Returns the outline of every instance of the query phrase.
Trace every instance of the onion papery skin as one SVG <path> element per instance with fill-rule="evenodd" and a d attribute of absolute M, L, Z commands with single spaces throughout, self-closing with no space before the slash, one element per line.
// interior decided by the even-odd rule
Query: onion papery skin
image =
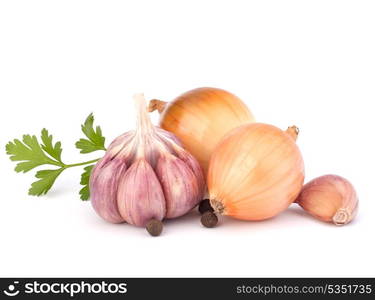
<path fill-rule="evenodd" d="M 268 219 L 278 214 L 287 208 L 297 197 L 302 187 L 304 180 L 304 162 L 300 151 L 291 135 L 274 126 L 260 123 L 253 123 L 241 126 L 229 132 L 216 148 L 211 157 L 207 179 L 210 202 L 217 213 L 230 216 L 237 219 L 254 221 Z"/>
<path fill-rule="evenodd" d="M 160 122 L 160 126 L 164 129 L 176 135 L 182 143 L 185 149 L 191 153 L 198 161 L 206 175 L 211 154 L 218 143 L 224 135 L 232 129 L 249 122 L 254 122 L 255 120 L 251 112 L 243 102 L 236 96 L 224 90 L 216 88 L 204 87 L 189 91 L 181 95 L 167 105 L 161 115 Z"/>

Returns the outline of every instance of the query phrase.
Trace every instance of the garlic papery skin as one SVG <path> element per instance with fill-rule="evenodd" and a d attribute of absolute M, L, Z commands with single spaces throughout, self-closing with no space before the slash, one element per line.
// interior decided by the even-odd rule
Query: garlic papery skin
<path fill-rule="evenodd" d="M 153 126 L 149 118 L 145 100 L 142 94 L 134 95 L 137 112 L 137 126 L 136 130 L 125 133 L 116 138 L 110 145 L 105 155 L 94 167 L 90 179 L 90 188 L 91 200 L 94 210 L 104 219 L 113 223 L 126 222 L 138 226 L 145 227 L 150 220 L 162 220 L 166 218 L 175 218 L 186 214 L 202 200 L 205 187 L 203 172 L 196 159 L 182 147 L 177 138 L 171 133 L 160 128 Z"/>
<path fill-rule="evenodd" d="M 316 218 L 323 221 L 332 223 L 336 225 L 344 225 L 352 221 L 357 212 L 358 206 L 358 199 L 357 194 L 352 184 L 346 179 L 337 175 L 326 175 L 314 179 L 304 185 L 296 201 L 303 209 Z"/>
<path fill-rule="evenodd" d="M 215 212 L 221 214 L 244 220 L 262 220 L 273 217 L 287 208 L 297 197 L 302 187 L 304 179 L 304 165 L 302 156 L 295 142 L 298 132 L 294 127 L 285 131 L 271 125 L 259 123 L 253 123 L 241 126 L 229 132 L 222 140 L 213 152 L 210 162 L 207 181 L 209 193 L 210 203 Z"/>

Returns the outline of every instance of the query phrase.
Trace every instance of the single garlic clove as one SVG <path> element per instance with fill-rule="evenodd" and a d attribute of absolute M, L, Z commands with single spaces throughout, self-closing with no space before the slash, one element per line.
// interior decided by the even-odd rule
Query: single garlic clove
<path fill-rule="evenodd" d="M 166 206 L 162 188 L 156 175 L 149 163 L 143 158 L 138 158 L 126 172 L 120 182 L 118 187 L 117 200 L 119 211 L 124 220 L 131 224 L 144 227 L 151 219 L 155 219 L 161 221 L 164 217 L 166 213 Z"/>
<path fill-rule="evenodd" d="M 203 199 L 204 194 L 206 190 L 205 177 L 204 179 L 203 171 L 197 160 L 189 153 L 184 150 L 185 149 L 175 147 L 176 156 L 188 165 L 196 177 L 198 185 L 198 192 L 200 199 Z"/>
<path fill-rule="evenodd" d="M 326 175 L 314 179 L 303 186 L 302 190 L 296 201 L 302 208 L 315 217 L 320 220 L 333 223 L 337 225 L 344 225 L 350 222 L 355 216 L 357 212 L 358 202 L 358 198 L 355 190 L 352 184 L 344 178 L 336 175 Z"/>
<path fill-rule="evenodd" d="M 169 153 L 163 153 L 160 157 L 156 167 L 156 173 L 163 188 L 167 209 L 166 218 L 175 218 L 183 215 L 192 209 L 201 200 L 199 196 L 199 186 L 196 178 L 192 170 L 187 165 L 185 162 Z"/>
<path fill-rule="evenodd" d="M 126 171 L 126 165 L 120 160 L 116 159 L 110 160 L 112 158 L 106 155 L 94 168 L 90 180 L 91 202 L 96 212 L 104 219 L 113 223 L 120 223 L 124 221 L 119 212 L 117 204 L 117 192 L 118 184 L 120 179 Z"/>
<path fill-rule="evenodd" d="M 178 145 L 178 146 L 182 147 L 182 145 L 179 139 L 173 134 L 172 133 L 165 130 L 159 127 L 155 127 L 156 130 L 159 136 L 161 136 L 166 139 L 163 139 L 164 144 L 165 143 L 168 142 L 168 144 L 171 144 L 170 149 L 174 149 L 173 148 L 174 145 Z"/>
<path fill-rule="evenodd" d="M 119 136 L 113 140 L 109 146 L 108 146 L 107 151 L 109 154 L 110 152 L 112 156 L 115 156 L 122 151 L 131 143 L 134 138 L 135 134 L 135 131 L 129 131 Z"/>

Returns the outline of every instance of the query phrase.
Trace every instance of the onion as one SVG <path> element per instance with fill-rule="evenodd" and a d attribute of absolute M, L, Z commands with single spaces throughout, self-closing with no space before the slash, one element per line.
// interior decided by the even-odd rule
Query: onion
<path fill-rule="evenodd" d="M 252 114 L 243 102 L 236 96 L 226 91 L 215 88 L 204 87 L 195 89 L 182 94 L 173 101 L 168 103 L 158 100 L 153 100 L 150 102 L 149 111 L 153 111 L 157 109 L 161 113 L 160 126 L 164 129 L 176 135 L 182 143 L 185 149 L 193 155 L 199 162 L 205 174 L 207 174 L 209 159 L 215 147 L 224 135 L 232 129 L 249 122 L 254 122 L 254 118 Z"/>
<path fill-rule="evenodd" d="M 216 213 L 244 220 L 263 220 L 274 216 L 286 209 L 297 197 L 302 187 L 304 179 L 304 163 L 300 152 L 295 142 L 298 131 L 295 126 L 289 127 L 287 131 L 283 131 L 274 126 L 260 123 L 253 123 L 241 126 L 229 132 L 216 148 L 211 157 L 208 174 L 208 186 L 210 203 Z"/>

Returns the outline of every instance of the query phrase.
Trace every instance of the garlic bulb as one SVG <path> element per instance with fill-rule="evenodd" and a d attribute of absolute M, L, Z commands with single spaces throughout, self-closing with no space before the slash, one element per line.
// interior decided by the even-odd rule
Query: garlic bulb
<path fill-rule="evenodd" d="M 151 100 L 149 107 L 149 111 L 157 110 L 161 113 L 160 120 L 160 126 L 176 135 L 181 141 L 183 145 L 198 161 L 203 169 L 204 173 L 207 174 L 210 157 L 216 146 L 224 135 L 232 129 L 237 127 L 246 123 L 254 122 L 254 117 L 242 100 L 233 94 L 224 90 L 216 88 L 204 87 L 191 90 L 179 96 L 172 102 L 168 103 L 158 100 Z"/>
<path fill-rule="evenodd" d="M 287 208 L 297 197 L 302 187 L 304 179 L 304 163 L 300 152 L 295 142 L 298 132 L 297 127 L 293 126 L 284 131 L 274 126 L 260 123 L 254 123 L 241 126 L 229 132 L 222 140 L 213 152 L 210 162 L 207 181 L 211 206 L 217 213 L 244 220 L 263 220 L 274 216 Z"/>
<path fill-rule="evenodd" d="M 316 178 L 304 185 L 301 192 L 296 201 L 302 208 L 315 217 L 323 221 L 331 222 L 337 225 L 343 225 L 349 223 L 355 216 L 357 212 L 358 202 L 358 198 L 355 190 L 352 184 L 344 178 L 336 175 L 327 175 Z"/>
<path fill-rule="evenodd" d="M 90 181 L 91 202 L 96 212 L 105 220 L 115 223 L 125 222 L 138 226 L 146 226 L 148 222 L 155 219 L 160 221 L 165 218 L 175 218 L 185 214 L 200 202 L 203 196 L 205 185 L 203 174 L 201 169 L 194 157 L 181 147 L 180 143 L 174 135 L 162 129 L 152 125 L 147 112 L 146 102 L 142 94 L 134 95 L 138 114 L 136 130 L 127 132 L 114 140 L 109 147 L 105 155 L 93 169 Z"/>

